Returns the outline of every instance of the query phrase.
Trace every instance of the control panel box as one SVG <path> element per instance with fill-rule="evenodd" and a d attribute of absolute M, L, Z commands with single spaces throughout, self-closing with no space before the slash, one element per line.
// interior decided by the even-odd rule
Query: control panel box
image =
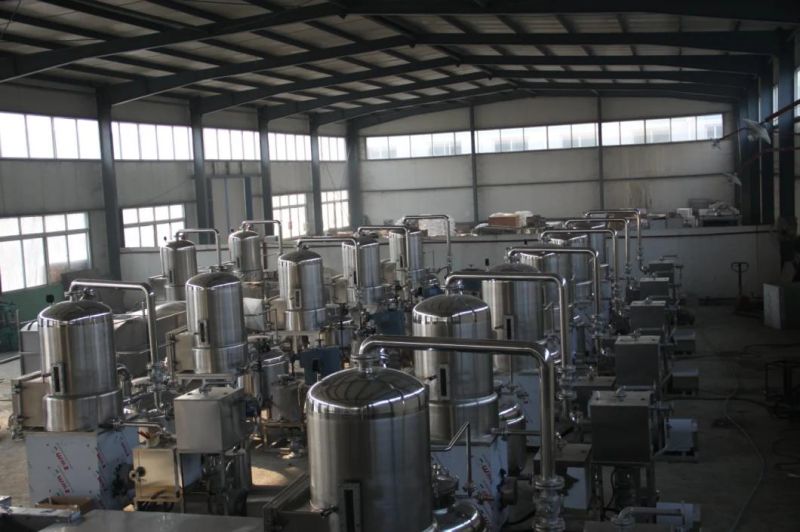
<path fill-rule="evenodd" d="M 592 448 L 593 458 L 596 463 L 617 464 L 646 464 L 652 460 L 654 443 L 657 435 L 654 417 L 652 392 L 631 391 L 623 393 L 604 391 L 596 391 L 589 403 L 589 412 L 592 422 Z"/>
<path fill-rule="evenodd" d="M 618 386 L 654 386 L 659 389 L 665 375 L 665 371 L 659 336 L 649 335 L 624 335 L 617 338 L 614 348 L 615 372 Z"/>
<path fill-rule="evenodd" d="M 177 449 L 184 453 L 221 453 L 240 443 L 247 436 L 244 425 L 245 415 L 245 407 L 243 390 L 224 387 L 212 387 L 205 389 L 197 389 L 175 398 L 174 403 Z"/>

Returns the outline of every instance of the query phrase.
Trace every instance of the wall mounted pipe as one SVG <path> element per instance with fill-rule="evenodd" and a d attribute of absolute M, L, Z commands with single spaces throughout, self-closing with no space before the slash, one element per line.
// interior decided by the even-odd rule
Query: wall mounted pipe
<path fill-rule="evenodd" d="M 218 230 L 210 228 L 186 228 L 188 229 L 183 229 L 175 233 L 175 239 L 182 239 L 187 234 L 213 234 L 216 248 L 218 268 L 222 269 L 222 258 L 221 247 Z"/>
<path fill-rule="evenodd" d="M 252 227 L 257 225 L 266 226 L 276 226 L 278 231 L 278 252 L 279 256 L 283 254 L 283 246 L 282 227 L 282 223 L 278 220 L 246 220 L 241 223 L 240 229 L 252 229 Z"/>
<path fill-rule="evenodd" d="M 536 247 L 529 247 L 513 247 L 507 250 L 506 256 L 507 260 L 511 261 L 515 255 L 522 253 L 548 253 L 563 254 L 586 255 L 591 263 L 593 273 L 592 278 L 593 300 L 595 316 L 600 316 L 601 310 L 600 287 L 600 269 L 599 252 L 590 248 L 574 248 L 546 247 L 542 246 Z"/>
<path fill-rule="evenodd" d="M 624 223 L 624 240 L 625 244 L 624 257 L 626 274 L 630 272 L 630 248 L 629 243 L 630 239 L 629 232 L 630 218 L 607 218 L 603 219 L 599 219 L 596 221 L 608 224 L 609 222 Z M 587 219 L 569 219 L 564 222 L 564 228 L 569 229 L 581 229 L 578 227 L 573 227 L 581 223 L 587 223 Z M 611 229 L 607 224 L 606 228 Z"/>
<path fill-rule="evenodd" d="M 355 359 L 358 364 L 374 361 L 380 348 L 395 348 L 419 350 L 432 349 L 436 350 L 481 353 L 491 356 L 498 353 L 513 356 L 524 356 L 532 358 L 541 375 L 540 400 L 541 432 L 541 475 L 535 479 L 536 494 L 533 498 L 537 508 L 536 530 L 545 531 L 563 531 L 564 523 L 560 516 L 561 512 L 560 492 L 565 482 L 556 474 L 555 457 L 556 446 L 555 433 L 554 408 L 555 401 L 554 390 L 555 386 L 554 369 L 550 363 L 546 349 L 536 344 L 523 342 L 467 339 L 457 339 L 436 337 L 388 336 L 377 335 L 365 339 L 360 345 L 358 355 Z"/>
<path fill-rule="evenodd" d="M 608 215 L 623 214 L 631 214 L 636 219 L 637 231 L 637 257 L 639 268 L 642 273 L 646 273 L 643 262 L 643 246 L 641 228 L 641 211 L 638 209 L 625 208 L 621 209 L 588 210 L 584 212 L 584 218 L 591 219 L 599 218 L 603 219 L 608 217 Z"/>
<path fill-rule="evenodd" d="M 547 229 L 549 230 L 542 231 L 540 235 L 543 240 L 550 235 L 561 233 L 562 234 L 578 235 L 587 234 L 604 234 L 609 235 L 612 243 L 612 253 L 614 264 L 614 274 L 612 278 L 612 283 L 616 294 L 617 280 L 618 251 L 617 244 L 617 232 L 612 229 Z M 562 248 L 566 250 L 570 248 Z"/>
<path fill-rule="evenodd" d="M 401 224 L 405 225 L 407 221 L 417 220 L 415 221 L 424 220 L 444 220 L 446 224 L 446 236 L 447 258 L 447 274 L 451 273 L 453 270 L 452 266 L 453 262 L 451 243 L 451 228 L 449 216 L 444 214 L 424 214 L 420 215 L 404 215 L 401 220 Z"/>

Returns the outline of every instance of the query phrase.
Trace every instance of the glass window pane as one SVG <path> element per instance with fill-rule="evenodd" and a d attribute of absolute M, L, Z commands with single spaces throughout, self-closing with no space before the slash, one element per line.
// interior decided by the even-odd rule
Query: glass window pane
<path fill-rule="evenodd" d="M 182 204 L 170 205 L 170 219 L 179 219 L 184 217 L 184 208 Z"/>
<path fill-rule="evenodd" d="M 524 149 L 524 145 L 523 128 L 510 128 L 500 130 L 501 138 L 501 147 L 502 151 L 520 151 Z"/>
<path fill-rule="evenodd" d="M 123 209 L 122 212 L 123 224 L 127 225 L 130 224 L 134 224 L 138 222 L 138 218 L 137 209 Z"/>
<path fill-rule="evenodd" d="M 637 120 L 635 121 L 624 121 L 620 122 L 620 145 L 643 144 L 645 140 L 644 131 L 644 120 Z"/>
<path fill-rule="evenodd" d="M 620 133 L 619 122 L 608 122 L 602 124 L 602 142 L 604 146 L 618 146 L 620 143 Z"/>
<path fill-rule="evenodd" d="M 243 132 L 240 130 L 233 130 L 230 132 L 231 154 L 232 160 L 243 160 L 244 158 Z"/>
<path fill-rule="evenodd" d="M 231 160 L 231 138 L 230 131 L 226 129 L 218 129 L 217 132 L 218 158 L 221 160 Z"/>
<path fill-rule="evenodd" d="M 162 223 L 156 225 L 156 236 L 158 244 L 161 245 L 163 242 L 171 239 L 174 233 L 171 233 L 171 228 L 170 223 Z"/>
<path fill-rule="evenodd" d="M 330 154 L 328 137 L 319 137 L 318 140 L 319 152 L 319 156 L 321 161 L 326 161 L 330 160 Z"/>
<path fill-rule="evenodd" d="M 10 218 L 0 218 L 0 237 L 10 236 L 14 236 L 19 234 L 19 222 L 18 218 L 14 217 Z"/>
<path fill-rule="evenodd" d="M 188 160 L 192 159 L 191 140 L 191 133 L 189 127 L 175 126 L 173 127 L 174 145 L 174 158 L 177 160 Z"/>
<path fill-rule="evenodd" d="M 712 115 L 697 116 L 697 140 L 703 140 L 714 139 L 722 137 L 723 123 L 721 114 Z"/>
<path fill-rule="evenodd" d="M 126 227 L 124 230 L 124 246 L 128 248 L 140 247 L 139 228 L 135 226 L 133 227 Z"/>
<path fill-rule="evenodd" d="M 141 159 L 146 160 L 158 160 L 158 149 L 156 133 L 156 126 L 151 124 L 139 124 L 140 150 Z"/>
<path fill-rule="evenodd" d="M 146 225 L 140 227 L 140 243 L 141 247 L 156 247 L 154 229 L 154 225 Z"/>
<path fill-rule="evenodd" d="M 54 153 L 52 121 L 50 117 L 34 115 L 27 115 L 26 118 L 28 141 L 29 154 L 31 158 L 46 158 L 53 159 L 55 152 Z"/>
<path fill-rule="evenodd" d="M 482 130 L 477 132 L 477 153 L 493 153 L 501 151 L 501 141 L 500 130 Z"/>
<path fill-rule="evenodd" d="M 388 141 L 388 158 L 396 159 L 397 158 L 409 158 L 411 155 L 409 138 L 406 134 L 401 136 L 379 137 L 375 138 L 384 139 Z M 371 158 L 385 158 L 383 157 L 368 157 Z"/>
<path fill-rule="evenodd" d="M 273 161 L 276 160 L 276 135 L 273 133 L 268 133 L 269 159 Z"/>
<path fill-rule="evenodd" d="M 48 233 L 52 232 L 65 231 L 66 229 L 65 216 L 62 214 L 58 215 L 51 215 L 45 216 L 45 229 Z"/>
<path fill-rule="evenodd" d="M 16 113 L 0 113 L 0 156 L 7 158 L 27 158 L 28 154 L 26 138 L 26 134 L 25 115 Z"/>
<path fill-rule="evenodd" d="M 341 161 L 345 161 L 347 157 L 347 153 L 346 144 L 345 138 L 337 138 L 337 160 Z"/>
<path fill-rule="evenodd" d="M 586 123 L 582 124 L 572 124 L 572 148 L 589 147 L 597 146 L 597 125 L 594 123 Z"/>
<path fill-rule="evenodd" d="M 276 145 L 275 152 L 275 160 L 282 161 L 286 161 L 286 135 L 279 133 L 275 135 Z"/>
<path fill-rule="evenodd" d="M 295 147 L 295 135 L 285 135 L 286 143 L 286 160 L 292 161 L 297 160 L 296 152 Z"/>
<path fill-rule="evenodd" d="M 217 134 L 217 130 L 212 128 L 203 128 L 203 142 L 205 158 L 211 160 L 215 160 L 219 158 L 218 153 Z"/>
<path fill-rule="evenodd" d="M 152 222 L 154 219 L 154 209 L 151 207 L 144 207 L 139 209 L 139 222 Z"/>
<path fill-rule="evenodd" d="M 43 218 L 40 216 L 35 216 L 33 217 L 21 217 L 20 220 L 21 234 L 39 234 L 44 232 Z"/>
<path fill-rule="evenodd" d="M 112 142 L 114 155 L 114 159 L 118 160 L 122 159 L 120 127 L 118 122 L 112 122 Z"/>
<path fill-rule="evenodd" d="M 26 287 L 40 286 L 47 283 L 46 272 L 46 265 L 43 240 L 42 238 L 23 239 L 23 254 L 25 266 L 25 283 Z"/>
<path fill-rule="evenodd" d="M 366 137 L 366 143 L 367 159 L 385 159 L 389 156 L 388 143 L 387 137 Z M 410 155 L 410 148 L 408 154 Z"/>
<path fill-rule="evenodd" d="M 295 140 L 296 157 L 298 161 L 306 161 L 311 159 L 311 155 L 310 152 L 306 152 L 306 144 L 304 141 L 304 136 L 298 135 Z"/>
<path fill-rule="evenodd" d="M 75 119 L 59 118 L 53 118 L 53 125 L 55 137 L 56 157 L 59 159 L 79 159 L 77 132 L 77 127 Z"/>
<path fill-rule="evenodd" d="M 523 132 L 524 136 L 525 150 L 543 150 L 547 149 L 547 126 L 542 126 L 540 127 L 534 127 L 524 128 Z"/>
<path fill-rule="evenodd" d="M 183 221 L 180 221 L 176 222 L 172 222 L 170 225 L 170 232 L 169 237 L 170 239 L 178 232 L 184 229 L 185 225 Z"/>
<path fill-rule="evenodd" d="M 67 240 L 65 235 L 47 237 L 48 260 L 51 270 L 54 266 L 63 265 L 68 265 L 69 261 L 68 256 Z M 63 271 L 63 268 L 59 268 L 57 272 Z"/>
<path fill-rule="evenodd" d="M 648 143 L 661 143 L 670 141 L 670 119 L 651 119 L 645 121 L 646 141 Z"/>
<path fill-rule="evenodd" d="M 431 135 L 432 151 L 432 155 L 437 156 L 453 155 L 455 151 L 455 146 L 454 135 L 451 131 L 450 133 L 439 133 Z"/>
<path fill-rule="evenodd" d="M 255 154 L 255 147 L 258 140 L 258 136 L 257 132 L 244 131 L 243 136 L 243 153 L 242 155 L 244 160 L 256 160 L 257 158 Z"/>
<path fill-rule="evenodd" d="M 422 134 L 418 135 L 413 135 L 409 136 L 411 157 L 427 157 L 432 155 L 432 143 L 430 134 Z"/>
<path fill-rule="evenodd" d="M 136 123 L 120 123 L 119 126 L 120 132 L 121 158 L 127 160 L 137 160 L 140 158 L 138 128 Z"/>
<path fill-rule="evenodd" d="M 154 209 L 155 220 L 159 221 L 166 220 L 170 218 L 169 206 L 156 206 Z"/>
<path fill-rule="evenodd" d="M 66 215 L 67 223 L 67 229 L 70 230 L 86 229 L 88 227 L 87 220 L 87 213 L 71 213 Z"/>
<path fill-rule="evenodd" d="M 694 141 L 696 138 L 696 124 L 695 117 L 681 117 L 679 118 L 672 118 L 670 122 L 671 126 L 671 142 L 690 141 Z"/>
<path fill-rule="evenodd" d="M 304 160 L 310 161 L 311 159 L 311 147 L 310 136 L 308 135 L 304 135 L 302 136 L 305 147 L 306 159 Z"/>
<path fill-rule="evenodd" d="M 76 234 L 71 234 L 67 236 L 70 265 L 70 269 L 74 270 L 81 269 L 85 269 L 89 267 L 89 258 L 87 233 L 78 233 Z"/>
<path fill-rule="evenodd" d="M 21 289 L 25 287 L 23 268 L 22 246 L 20 241 L 0 241 L 0 255 L 3 259 L 0 262 L 0 275 L 2 278 L 2 287 L 3 291 L 9 291 Z"/>
<path fill-rule="evenodd" d="M 159 160 L 174 160 L 175 158 L 174 141 L 172 127 L 173 126 L 159 125 L 156 128 L 158 155 Z"/>
<path fill-rule="evenodd" d="M 558 125 L 554 126 L 548 126 L 548 149 L 557 149 L 572 148 L 572 142 L 571 125 Z"/>
<path fill-rule="evenodd" d="M 100 159 L 100 144 L 99 123 L 94 120 L 80 119 L 76 121 L 78 134 L 79 155 L 81 159 Z"/>

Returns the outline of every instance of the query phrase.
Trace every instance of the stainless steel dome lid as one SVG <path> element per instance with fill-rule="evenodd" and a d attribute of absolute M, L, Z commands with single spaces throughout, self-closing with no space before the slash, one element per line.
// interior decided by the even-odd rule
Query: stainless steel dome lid
<path fill-rule="evenodd" d="M 504 263 L 493 266 L 489 270 L 490 272 L 495 273 L 535 273 L 537 272 L 536 268 L 526 264 L 516 263 Z"/>
<path fill-rule="evenodd" d="M 413 308 L 413 316 L 427 316 L 437 318 L 448 318 L 457 319 L 463 316 L 468 315 L 488 313 L 489 309 L 488 305 L 482 300 L 474 296 L 458 294 L 453 294 L 447 295 L 443 294 L 428 298 L 419 303 Z"/>
<path fill-rule="evenodd" d="M 246 229 L 242 229 L 237 231 L 230 233 L 229 240 L 234 239 L 239 239 L 243 240 L 246 239 L 255 238 L 260 239 L 261 237 L 259 233 L 251 230 Z"/>
<path fill-rule="evenodd" d="M 389 368 L 373 367 L 366 371 L 356 368 L 339 371 L 323 379 L 312 386 L 307 395 L 306 412 L 310 415 L 314 414 L 357 417 L 362 419 L 382 417 L 395 417 L 411 415 L 428 409 L 428 396 L 426 387 L 421 381 L 403 372 Z"/>
<path fill-rule="evenodd" d="M 377 239 L 369 235 L 362 235 L 354 237 L 359 247 L 372 246 L 376 246 L 379 244 Z M 352 248 L 354 243 L 345 241 L 341 245 Z"/>
<path fill-rule="evenodd" d="M 174 250 L 178 250 L 190 247 L 194 247 L 195 245 L 194 243 L 188 240 L 182 239 L 174 239 L 176 240 L 166 241 L 162 247 L 167 248 Z"/>
<path fill-rule="evenodd" d="M 236 284 L 240 284 L 239 279 L 233 274 L 225 272 L 206 272 L 195 275 L 187 281 L 186 286 L 188 287 L 204 289 L 214 289 Z"/>
<path fill-rule="evenodd" d="M 108 306 L 98 301 L 92 300 L 81 300 L 77 301 L 65 301 L 54 304 L 42 310 L 38 317 L 39 325 L 49 325 L 54 323 L 71 324 L 77 324 L 84 322 L 109 319 L 109 322 L 112 318 L 112 311 Z"/>
<path fill-rule="evenodd" d="M 321 261 L 322 259 L 320 255 L 308 249 L 303 248 L 298 250 L 286 253 L 279 257 L 279 261 L 296 263 L 313 262 Z"/>

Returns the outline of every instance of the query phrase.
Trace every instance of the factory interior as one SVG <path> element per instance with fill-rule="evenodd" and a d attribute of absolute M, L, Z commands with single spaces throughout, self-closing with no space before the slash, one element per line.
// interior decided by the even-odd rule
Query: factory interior
<path fill-rule="evenodd" d="M 0 0 L 0 532 L 562 532 L 795 532 L 800 530 L 800 240 L 796 210 L 800 161 L 800 3 L 796 0 L 682 0 L 643 2 L 615 0 Z"/>

